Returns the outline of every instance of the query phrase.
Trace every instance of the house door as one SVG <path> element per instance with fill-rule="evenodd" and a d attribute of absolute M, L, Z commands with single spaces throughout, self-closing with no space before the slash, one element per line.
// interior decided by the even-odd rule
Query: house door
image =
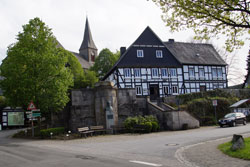
<path fill-rule="evenodd" d="M 159 96 L 159 85 L 158 84 L 156 85 L 150 85 L 150 100 L 152 101 L 153 100 L 157 100 L 157 99 Z"/>
<path fill-rule="evenodd" d="M 205 92 L 206 90 L 206 86 L 200 86 L 200 92 Z"/>

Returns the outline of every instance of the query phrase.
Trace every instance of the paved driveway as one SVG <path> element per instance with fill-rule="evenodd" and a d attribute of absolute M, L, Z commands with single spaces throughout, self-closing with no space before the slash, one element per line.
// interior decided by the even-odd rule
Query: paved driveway
<path fill-rule="evenodd" d="M 168 166 L 183 167 L 188 165 L 186 162 L 194 159 L 185 156 L 185 151 L 178 151 L 188 146 L 202 142 L 230 136 L 230 137 L 234 134 L 250 133 L 250 125 L 245 126 L 240 126 L 229 128 L 208 127 L 186 131 L 164 132 L 141 135 L 132 135 L 128 134 L 120 135 L 110 135 L 94 137 L 83 139 L 66 141 L 44 140 L 22 140 L 5 138 L 6 134 L 12 132 L 0 132 L 0 164 L 2 163 L 6 167 L 15 167 L 44 166 L 48 167 L 57 166 L 89 166 L 93 167 L 106 166 L 112 167 L 117 166 L 121 167 L 130 166 Z M 182 157 L 187 158 L 187 161 L 182 161 Z M 199 152 L 198 148 L 195 152 Z M 180 154 L 176 154 L 177 150 Z"/>

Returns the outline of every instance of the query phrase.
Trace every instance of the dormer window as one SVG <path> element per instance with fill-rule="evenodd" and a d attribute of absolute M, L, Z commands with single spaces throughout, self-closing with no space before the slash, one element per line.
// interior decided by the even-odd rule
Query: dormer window
<path fill-rule="evenodd" d="M 143 50 L 137 50 L 137 57 L 144 57 L 143 52 Z"/>
<path fill-rule="evenodd" d="M 163 58 L 162 50 L 156 50 L 156 58 Z"/>

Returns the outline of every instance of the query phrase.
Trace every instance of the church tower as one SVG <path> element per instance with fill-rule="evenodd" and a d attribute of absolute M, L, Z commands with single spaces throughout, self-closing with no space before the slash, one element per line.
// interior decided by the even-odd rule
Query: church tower
<path fill-rule="evenodd" d="M 88 18 L 86 18 L 85 29 L 83 40 L 83 41 L 79 50 L 79 55 L 83 58 L 88 62 L 92 64 L 92 66 L 95 61 L 95 59 L 97 55 L 97 51 L 98 51 L 94 43 L 90 29 L 88 21 Z"/>

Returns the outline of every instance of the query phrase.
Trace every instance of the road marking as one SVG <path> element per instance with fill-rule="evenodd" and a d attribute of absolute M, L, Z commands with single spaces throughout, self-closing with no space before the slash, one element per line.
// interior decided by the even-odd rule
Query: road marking
<path fill-rule="evenodd" d="M 130 160 L 129 162 L 141 164 L 144 164 L 145 165 L 159 167 L 163 165 L 161 164 L 157 164 L 146 162 L 133 160 Z"/>

